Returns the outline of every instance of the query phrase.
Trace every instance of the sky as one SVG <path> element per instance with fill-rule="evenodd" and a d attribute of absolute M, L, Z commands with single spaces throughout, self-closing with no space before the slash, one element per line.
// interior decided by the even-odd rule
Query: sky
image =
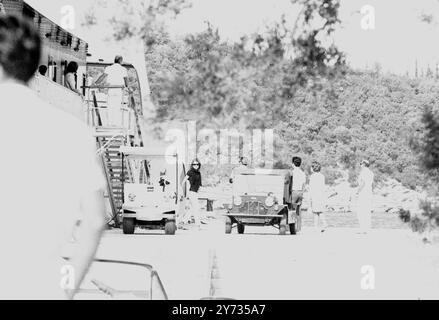
<path fill-rule="evenodd" d="M 439 42 L 437 41 L 439 33 L 439 0 L 341 0 L 340 15 L 342 26 L 335 35 L 335 43 L 346 53 L 348 62 L 351 66 L 358 69 L 371 68 L 377 63 L 381 64 L 382 70 L 400 74 L 408 72 L 413 75 L 416 59 L 421 69 L 425 69 L 429 65 L 433 70 L 439 61 Z M 208 21 L 218 28 L 222 37 L 229 41 L 237 40 L 244 34 L 248 34 L 259 30 L 263 30 L 265 25 L 276 21 L 284 13 L 289 21 L 293 21 L 297 14 L 297 8 L 292 5 L 289 0 L 192 0 L 192 7 L 183 11 L 175 20 L 170 19 L 165 21 L 172 35 L 177 36 L 204 30 Z M 75 10 L 78 22 L 80 22 L 90 0 L 27 0 L 28 3 L 56 22 L 60 22 L 62 6 L 72 5 Z M 361 25 L 365 15 L 361 13 L 361 9 L 367 5 L 372 6 L 375 13 L 375 29 L 364 30 Z M 96 42 L 92 35 L 81 28 L 77 22 L 77 30 L 72 31 L 90 42 Z M 422 14 L 433 14 L 437 19 L 435 23 L 427 24 L 420 19 Z"/>

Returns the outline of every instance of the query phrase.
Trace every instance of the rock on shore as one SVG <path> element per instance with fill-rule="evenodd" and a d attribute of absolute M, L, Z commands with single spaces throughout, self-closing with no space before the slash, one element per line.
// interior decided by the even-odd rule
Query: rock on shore
<path fill-rule="evenodd" d="M 420 213 L 419 205 L 421 200 L 426 198 L 426 193 L 420 190 L 412 190 L 405 187 L 396 180 L 390 179 L 375 186 L 374 191 L 373 208 L 374 212 L 384 212 L 393 214 L 398 213 L 400 209 L 408 210 L 413 214 Z M 327 203 L 328 211 L 345 212 L 350 212 L 355 210 L 356 200 L 356 188 L 351 187 L 348 181 L 345 180 L 337 182 L 334 186 L 328 186 L 327 194 L 328 198 Z M 231 203 L 231 199 L 232 189 L 230 184 L 220 184 L 213 187 L 212 186 L 204 188 L 203 194 L 208 196 L 216 200 L 214 204 L 215 208 L 222 208 L 225 203 Z M 309 197 L 306 192 L 304 196 L 303 208 L 306 209 L 309 207 Z"/>

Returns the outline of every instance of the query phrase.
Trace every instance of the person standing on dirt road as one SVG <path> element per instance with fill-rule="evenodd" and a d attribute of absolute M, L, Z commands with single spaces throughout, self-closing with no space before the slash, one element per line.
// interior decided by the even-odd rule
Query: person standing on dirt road
<path fill-rule="evenodd" d="M 248 169 L 249 163 L 248 159 L 245 157 L 240 157 L 239 162 L 239 166 L 233 169 L 232 172 L 231 176 L 229 180 L 230 183 L 233 183 L 235 177 L 237 171 L 238 173 L 241 169 L 242 170 Z"/>
<path fill-rule="evenodd" d="M 314 224 L 315 230 L 319 230 L 319 222 L 323 223 L 322 224 L 321 232 L 325 231 L 327 227 L 326 216 L 326 199 L 327 201 L 326 193 L 325 178 L 321 171 L 321 166 L 318 162 L 314 161 L 312 164 L 312 169 L 313 173 L 311 174 L 309 184 L 310 204 L 311 210 L 314 216 Z"/>
<path fill-rule="evenodd" d="M 293 157 L 292 161 L 293 165 L 292 174 L 292 195 L 291 202 L 299 215 L 299 208 L 302 203 L 306 182 L 306 175 L 301 168 L 302 164 L 302 159 L 299 157 Z"/>
<path fill-rule="evenodd" d="M 61 300 L 73 297 L 93 260 L 105 223 L 104 216 L 105 210 L 103 194 L 105 180 L 97 160 L 94 140 L 90 128 L 74 117 L 41 100 L 27 85 L 38 69 L 41 53 L 41 39 L 31 20 L 9 15 L 0 15 L 0 94 L 2 101 L 0 112 L 0 144 L 5 153 L 0 159 L 0 167 L 4 169 L 1 180 L 2 204 L 1 217 L 4 227 L 0 233 L 1 255 L 0 300 Z M 62 259 L 63 249 L 69 242 L 78 219 L 82 219 L 76 249 L 68 262 Z M 11 139 L 12 131 L 16 137 Z"/>
<path fill-rule="evenodd" d="M 187 220 L 193 215 L 195 219 L 195 223 L 199 230 L 201 227 L 201 213 L 198 196 L 198 192 L 202 185 L 202 179 L 200 169 L 201 169 L 201 165 L 200 160 L 196 159 L 191 162 L 191 169 L 187 173 L 182 183 L 183 189 L 187 180 L 190 184 L 188 195 L 188 199 L 191 205 L 191 212 L 189 213 L 189 217 L 187 217 L 187 214 L 184 214 L 183 221 Z"/>
<path fill-rule="evenodd" d="M 371 221 L 373 198 L 373 187 L 374 175 L 370 168 L 370 164 L 368 160 L 364 160 L 360 162 L 361 169 L 358 180 L 359 185 L 357 193 L 358 198 L 357 209 L 357 214 L 361 233 L 368 233 L 371 229 Z"/>
<path fill-rule="evenodd" d="M 292 208 L 291 209 L 295 211 L 298 216 L 300 215 L 301 208 L 306 182 L 306 175 L 301 168 L 302 164 L 302 159 L 299 157 L 293 157 L 292 161 L 293 165 L 292 173 L 291 174 L 292 178 L 291 191 L 291 204 Z M 290 226 L 291 228 L 291 223 Z"/>

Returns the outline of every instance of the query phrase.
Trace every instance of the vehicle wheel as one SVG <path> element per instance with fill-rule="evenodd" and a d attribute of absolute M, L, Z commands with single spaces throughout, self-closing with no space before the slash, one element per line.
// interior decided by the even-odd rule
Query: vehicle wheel
<path fill-rule="evenodd" d="M 133 218 L 123 218 L 122 225 L 123 229 L 123 233 L 126 234 L 134 234 L 135 228 L 135 219 Z"/>
<path fill-rule="evenodd" d="M 175 235 L 176 229 L 177 229 L 175 221 L 171 221 L 166 221 L 165 226 L 165 234 L 168 235 Z"/>
<path fill-rule="evenodd" d="M 232 230 L 232 222 L 230 217 L 226 217 L 225 226 L 225 233 L 227 234 L 231 234 Z"/>
<path fill-rule="evenodd" d="M 240 234 L 244 234 L 245 230 L 245 225 L 240 223 L 238 223 L 237 227 L 239 235 Z"/>
<path fill-rule="evenodd" d="M 279 230 L 279 234 L 281 235 L 285 235 L 286 233 L 287 228 L 286 224 L 280 224 Z"/>
<path fill-rule="evenodd" d="M 290 227 L 290 231 L 291 235 L 296 235 L 297 233 L 296 223 L 291 224 L 289 225 Z"/>
<path fill-rule="evenodd" d="M 280 221 L 279 228 L 279 234 L 282 236 L 287 234 L 287 220 L 288 219 L 284 218 Z"/>

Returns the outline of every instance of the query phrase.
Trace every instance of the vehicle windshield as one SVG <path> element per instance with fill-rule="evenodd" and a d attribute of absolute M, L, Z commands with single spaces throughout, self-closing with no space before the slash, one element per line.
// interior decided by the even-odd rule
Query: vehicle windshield
<path fill-rule="evenodd" d="M 146 156 L 142 157 L 138 156 L 127 156 L 129 167 L 134 183 L 139 184 L 144 184 L 154 186 L 163 186 L 164 183 L 171 188 L 175 188 L 177 184 L 177 169 L 174 156 Z"/>
<path fill-rule="evenodd" d="M 233 187 L 233 194 L 236 196 L 250 195 L 255 196 L 266 196 L 271 193 L 279 200 L 283 199 L 285 180 L 284 176 L 278 175 L 266 175 L 242 174 L 236 176 L 234 180 Z"/>

